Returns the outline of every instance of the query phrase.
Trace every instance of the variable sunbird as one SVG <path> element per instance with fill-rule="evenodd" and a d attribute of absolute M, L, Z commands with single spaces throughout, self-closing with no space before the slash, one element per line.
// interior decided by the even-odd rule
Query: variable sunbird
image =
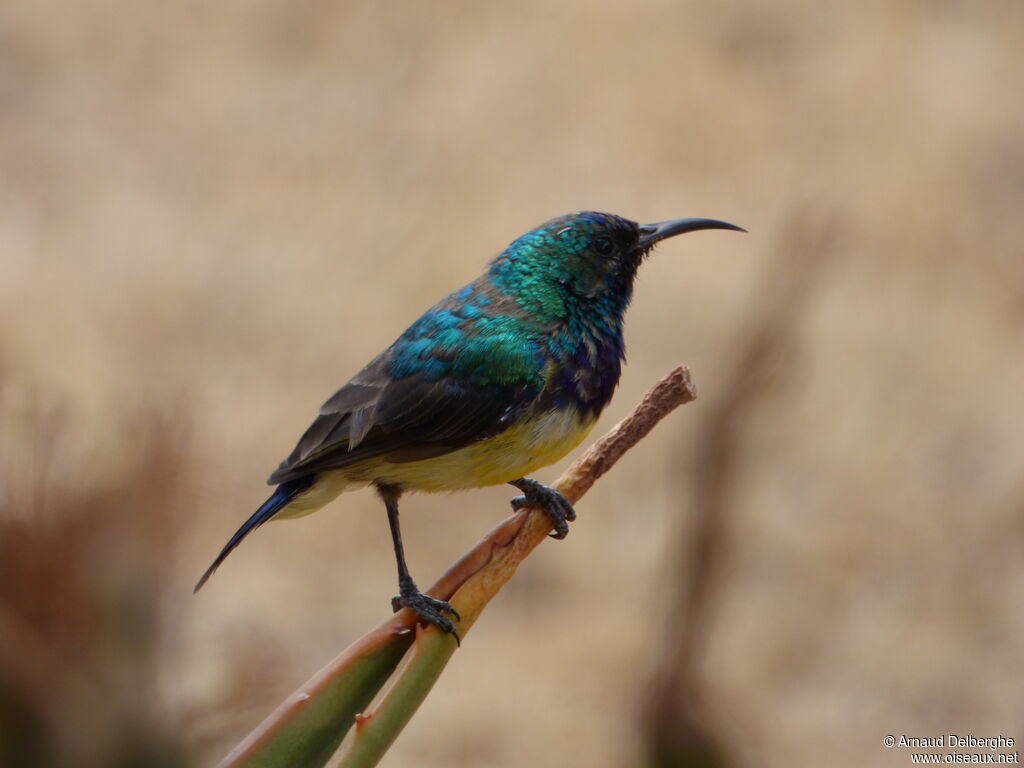
<path fill-rule="evenodd" d="M 438 302 L 322 405 L 315 420 L 267 482 L 278 488 L 230 539 L 196 586 L 197 591 L 244 537 L 271 518 L 296 518 L 320 509 L 344 491 L 372 485 L 385 503 L 397 562 L 399 591 L 392 601 L 393 608 L 408 607 L 423 621 L 452 634 L 456 632 L 449 615 L 459 618 L 448 603 L 420 592 L 407 569 L 399 527 L 398 501 L 405 491 L 443 492 L 508 483 L 524 494 L 511 500 L 512 508 L 537 507 L 549 514 L 556 538 L 564 538 L 576 513 L 562 494 L 526 476 L 564 456 L 584 439 L 611 398 L 624 360 L 623 320 L 639 265 L 659 241 L 683 233 L 706 229 L 745 230 L 726 222 L 700 218 L 681 218 L 644 225 L 607 213 L 579 212 L 556 218 L 514 240 L 476 280 Z"/>

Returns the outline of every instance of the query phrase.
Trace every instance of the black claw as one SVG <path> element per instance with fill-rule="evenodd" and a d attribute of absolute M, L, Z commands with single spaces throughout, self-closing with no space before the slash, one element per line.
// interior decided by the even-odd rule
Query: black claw
<path fill-rule="evenodd" d="M 570 502 L 561 494 L 549 487 L 529 478 L 523 478 L 509 483 L 525 492 L 523 496 L 514 497 L 510 502 L 513 509 L 517 511 L 525 507 L 535 507 L 544 511 L 550 518 L 555 531 L 550 536 L 556 539 L 563 539 L 568 535 L 569 529 L 568 523 L 576 519 L 576 514 Z"/>
<path fill-rule="evenodd" d="M 392 610 L 396 612 L 403 607 L 410 609 L 418 618 L 421 622 L 436 626 L 442 631 L 455 637 L 457 644 L 461 644 L 461 639 L 452 622 L 443 614 L 448 613 L 457 620 L 461 620 L 459 613 L 447 602 L 427 595 L 419 591 L 415 584 L 411 582 L 400 583 L 400 593 L 391 599 Z"/>

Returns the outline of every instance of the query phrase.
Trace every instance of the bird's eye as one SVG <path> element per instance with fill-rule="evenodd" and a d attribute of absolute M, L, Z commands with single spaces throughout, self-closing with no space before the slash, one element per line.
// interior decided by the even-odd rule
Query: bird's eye
<path fill-rule="evenodd" d="M 598 254 L 606 256 L 611 254 L 614 249 L 614 244 L 610 237 L 605 236 L 601 236 L 594 241 L 593 246 Z"/>

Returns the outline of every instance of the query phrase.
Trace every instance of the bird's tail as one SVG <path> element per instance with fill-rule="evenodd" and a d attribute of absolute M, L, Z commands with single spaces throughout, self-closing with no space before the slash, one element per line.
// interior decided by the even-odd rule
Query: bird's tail
<path fill-rule="evenodd" d="M 247 535 L 280 512 L 285 507 L 298 495 L 310 487 L 313 483 L 315 476 L 311 475 L 281 483 L 274 492 L 244 524 L 233 535 L 210 566 L 198 581 L 194 589 L 194 593 L 200 589 L 230 553 Z"/>

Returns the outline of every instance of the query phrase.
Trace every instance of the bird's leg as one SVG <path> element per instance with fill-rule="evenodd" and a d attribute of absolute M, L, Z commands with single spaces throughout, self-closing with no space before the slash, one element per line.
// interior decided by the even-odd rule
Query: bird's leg
<path fill-rule="evenodd" d="M 423 622 L 433 624 L 443 631 L 454 635 L 458 643 L 460 638 L 453 624 L 444 614 L 449 613 L 458 620 L 460 616 L 448 602 L 431 597 L 421 592 L 411 577 L 405 559 L 399 524 L 398 500 L 401 493 L 400 489 L 393 486 L 378 486 L 378 491 L 384 502 L 386 507 L 398 570 L 399 594 L 392 597 L 392 609 L 396 612 L 406 606 Z"/>
<path fill-rule="evenodd" d="M 544 511 L 551 519 L 555 532 L 550 534 L 552 538 L 559 539 L 565 538 L 569 532 L 568 522 L 576 520 L 576 514 L 570 502 L 559 492 L 532 479 L 523 477 L 509 483 L 523 492 L 523 496 L 514 497 L 510 502 L 513 509 L 518 510 L 525 507 L 535 507 Z"/>

